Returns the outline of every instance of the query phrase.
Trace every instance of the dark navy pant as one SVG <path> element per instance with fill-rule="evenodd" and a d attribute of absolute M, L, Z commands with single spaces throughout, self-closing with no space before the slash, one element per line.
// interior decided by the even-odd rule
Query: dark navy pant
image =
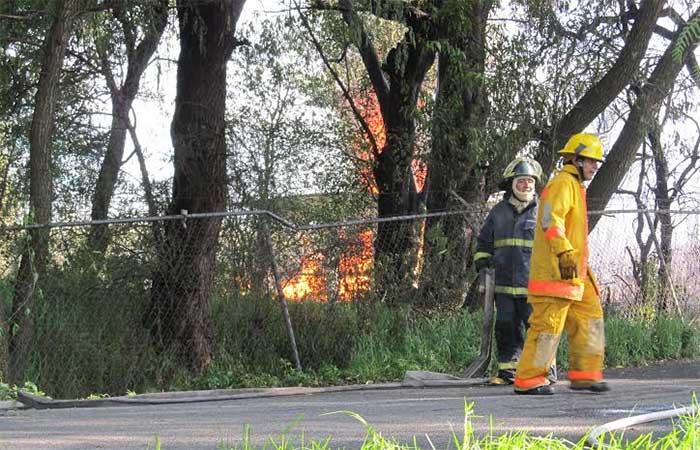
<path fill-rule="evenodd" d="M 501 368 L 511 362 L 517 362 L 523 349 L 525 335 L 528 319 L 531 311 L 531 307 L 527 302 L 527 298 L 495 293 L 496 316 L 495 331 L 497 359 Z"/>

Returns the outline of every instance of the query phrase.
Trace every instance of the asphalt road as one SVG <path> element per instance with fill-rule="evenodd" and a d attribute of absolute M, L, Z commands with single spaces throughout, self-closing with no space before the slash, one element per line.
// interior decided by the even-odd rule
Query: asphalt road
<path fill-rule="evenodd" d="M 484 435 L 491 429 L 495 435 L 514 430 L 526 430 L 537 435 L 552 435 L 576 441 L 593 427 L 616 419 L 690 405 L 693 393 L 700 393 L 700 362 L 666 364 L 638 369 L 610 370 L 607 375 L 613 390 L 605 395 L 568 391 L 566 380 L 559 383 L 556 395 L 548 397 L 515 396 L 509 387 L 446 387 L 357 390 L 342 392 L 316 392 L 299 395 L 231 399 L 223 400 L 220 395 L 209 395 L 202 402 L 131 406 L 0 410 L 0 449 L 154 449 L 156 435 L 160 440 L 162 450 L 242 448 L 244 431 L 250 425 L 250 440 L 258 449 L 271 440 L 289 439 L 295 449 L 310 441 L 331 438 L 330 448 L 359 448 L 365 437 L 365 426 L 355 418 L 338 411 L 351 411 L 358 414 L 383 436 L 410 443 L 414 435 L 422 448 L 430 448 L 429 439 L 436 448 L 453 448 L 452 433 L 460 434 L 463 429 L 465 402 L 473 402 L 475 416 L 472 423 L 477 434 Z M 648 431 L 662 433 L 671 426 L 668 422 L 637 426 L 625 434 L 630 437 Z M 168 398 L 177 399 L 177 394 L 173 394 Z"/>

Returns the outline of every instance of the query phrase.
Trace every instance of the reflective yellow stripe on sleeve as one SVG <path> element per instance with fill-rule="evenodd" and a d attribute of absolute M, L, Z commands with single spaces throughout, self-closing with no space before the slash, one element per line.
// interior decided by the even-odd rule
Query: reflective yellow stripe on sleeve
<path fill-rule="evenodd" d="M 512 238 L 508 239 L 501 239 L 494 241 L 494 247 L 496 248 L 508 246 L 515 246 L 532 248 L 533 244 L 533 240 L 522 239 L 516 238 Z"/>
<path fill-rule="evenodd" d="M 474 261 L 485 258 L 490 258 L 492 255 L 490 253 L 484 252 L 476 252 L 474 256 Z"/>

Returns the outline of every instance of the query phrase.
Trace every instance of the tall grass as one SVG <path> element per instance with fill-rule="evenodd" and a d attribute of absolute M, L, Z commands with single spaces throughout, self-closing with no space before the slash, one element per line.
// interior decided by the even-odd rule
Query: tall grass
<path fill-rule="evenodd" d="M 204 383 L 209 387 L 248 387 L 257 385 L 361 383 L 400 380 L 407 370 L 430 370 L 458 375 L 478 354 L 482 318 L 480 314 L 463 311 L 430 315 L 419 315 L 409 311 L 373 305 L 295 303 L 290 306 L 300 352 L 305 371 L 301 374 L 292 369 L 289 347 L 276 303 L 262 302 L 236 311 L 231 318 L 219 323 L 227 329 L 219 333 L 225 346 L 209 375 L 195 381 L 195 386 Z M 659 360 L 700 357 L 700 330 L 673 316 L 661 316 L 651 321 L 634 320 L 610 315 L 606 319 L 606 365 L 610 367 L 644 364 Z M 558 366 L 568 368 L 568 345 L 564 337 L 558 353 Z M 258 324 L 258 328 L 246 328 L 245 323 Z M 226 370 L 230 376 L 221 376 Z"/>
<path fill-rule="evenodd" d="M 362 334 L 359 338 L 350 361 L 349 368 L 360 380 L 367 381 L 400 379 L 406 370 L 429 370 L 456 374 L 462 372 L 467 363 L 475 359 L 478 354 L 482 319 L 480 314 L 456 313 L 430 317 L 415 317 L 411 319 L 392 311 L 380 311 L 378 325 L 372 333 Z M 385 322 L 395 322 L 403 324 L 399 329 Z"/>
<path fill-rule="evenodd" d="M 322 385 L 400 380 L 406 370 L 430 370 L 458 375 L 478 354 L 482 316 L 465 310 L 424 314 L 371 302 L 327 304 L 309 302 L 291 303 L 289 309 L 304 372 L 297 371 L 292 364 L 292 352 L 278 303 L 274 298 L 254 298 L 222 292 L 211 301 L 215 328 L 215 356 L 209 370 L 200 377 L 192 377 L 181 369 L 176 359 L 166 353 L 156 353 L 149 343 L 149 334 L 143 327 L 145 311 L 148 305 L 150 286 L 143 283 L 152 270 L 120 257 L 110 261 L 90 260 L 90 265 L 77 257 L 55 266 L 41 282 L 36 310 L 36 327 L 27 380 L 35 382 L 41 390 L 56 398 L 78 398 L 93 394 L 124 395 L 127 391 L 144 392 L 159 390 L 228 388 L 294 385 Z M 606 318 L 607 349 L 606 362 L 607 366 L 628 366 L 657 360 L 700 357 L 700 329 L 686 325 L 676 317 L 658 317 L 649 321 L 628 319 L 610 314 Z M 564 339 L 559 351 L 558 364 L 566 369 L 567 346 Z"/>
<path fill-rule="evenodd" d="M 123 274 L 141 267 L 119 259 L 108 262 L 87 257 L 91 264 L 86 263 L 79 254 L 60 265 L 50 268 L 49 275 L 40 281 L 35 316 L 35 331 L 27 379 L 33 381 L 50 395 L 58 397 L 77 397 L 97 392 L 109 393 L 124 392 L 134 386 L 142 388 L 146 385 L 145 378 L 154 376 L 153 372 L 159 363 L 148 343 L 148 336 L 141 324 L 148 290 L 137 274 L 125 278 Z M 109 265 L 114 271 L 104 271 L 100 264 Z"/>
<path fill-rule="evenodd" d="M 606 363 L 610 366 L 633 366 L 660 360 L 690 358 L 697 358 L 700 354 L 700 333 L 697 327 L 685 324 L 680 318 L 673 316 L 660 316 L 650 321 L 635 319 L 626 319 L 610 315 L 606 320 Z"/>

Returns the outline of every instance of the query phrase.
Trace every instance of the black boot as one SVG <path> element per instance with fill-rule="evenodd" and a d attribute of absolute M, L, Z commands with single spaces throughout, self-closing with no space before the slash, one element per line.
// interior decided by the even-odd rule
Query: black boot
<path fill-rule="evenodd" d="M 543 385 L 534 388 L 525 390 L 516 389 L 513 391 L 517 394 L 522 395 L 554 395 L 554 389 L 549 385 Z"/>
<path fill-rule="evenodd" d="M 580 381 L 572 381 L 569 387 L 573 390 L 586 390 L 591 392 L 600 393 L 610 391 L 610 387 L 606 382 L 602 381 L 598 382 Z"/>

